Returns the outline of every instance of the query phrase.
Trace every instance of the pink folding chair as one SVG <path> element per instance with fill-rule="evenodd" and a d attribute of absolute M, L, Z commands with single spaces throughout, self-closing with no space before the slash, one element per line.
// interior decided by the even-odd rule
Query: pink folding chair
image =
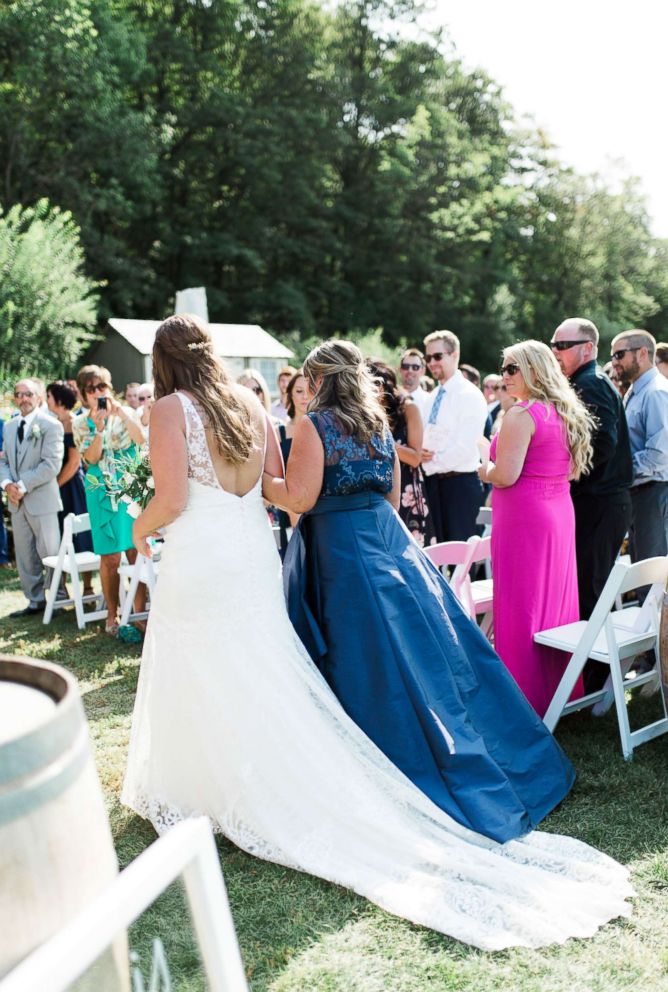
<path fill-rule="evenodd" d="M 423 548 L 425 553 L 437 567 L 441 568 L 451 566 L 456 566 L 455 573 L 461 569 L 467 575 L 474 549 L 469 541 L 448 541 Z M 456 595 L 460 598 L 457 589 L 453 587 Z"/>
<path fill-rule="evenodd" d="M 467 543 L 471 545 L 472 551 L 466 570 L 461 566 L 455 569 L 451 582 L 454 591 L 473 619 L 482 618 L 480 626 L 483 633 L 490 639 L 493 626 L 493 578 L 488 578 L 472 580 L 470 573 L 473 566 L 477 564 L 489 562 L 491 557 L 491 536 L 484 537 L 472 536 Z"/>
<path fill-rule="evenodd" d="M 455 566 L 449 583 L 458 599 L 473 620 L 477 620 L 482 615 L 481 631 L 489 638 L 492 632 L 493 622 L 493 579 L 471 580 L 470 572 L 473 565 L 490 560 L 491 537 L 481 538 L 473 535 L 468 541 L 456 541 L 444 542 L 424 548 L 425 552 L 437 567 Z"/>

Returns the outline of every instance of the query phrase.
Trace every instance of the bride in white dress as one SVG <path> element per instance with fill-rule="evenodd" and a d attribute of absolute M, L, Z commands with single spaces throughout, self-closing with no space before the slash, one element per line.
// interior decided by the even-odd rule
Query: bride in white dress
<path fill-rule="evenodd" d="M 162 832 L 181 819 L 195 814 L 208 816 L 215 829 L 252 855 L 312 874 L 351 889 L 394 914 L 484 949 L 541 945 L 592 935 L 604 922 L 629 912 L 625 898 L 632 894 L 625 869 L 605 855 L 572 838 L 537 832 L 501 845 L 458 825 L 405 778 L 348 718 L 296 636 L 287 616 L 280 575 L 280 563 L 260 489 L 264 464 L 272 475 L 281 475 L 280 453 L 265 414 L 251 392 L 233 384 L 215 356 L 208 330 L 196 317 L 169 317 L 156 332 L 153 362 L 158 399 L 151 416 L 151 457 L 157 495 L 135 523 L 136 547 L 148 554 L 147 536 L 166 524 L 166 540 L 142 658 L 123 801 Z"/>

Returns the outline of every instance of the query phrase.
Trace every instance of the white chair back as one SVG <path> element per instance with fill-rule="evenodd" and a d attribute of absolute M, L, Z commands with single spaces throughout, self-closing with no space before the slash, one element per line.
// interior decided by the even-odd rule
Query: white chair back
<path fill-rule="evenodd" d="M 650 683 L 655 687 L 661 684 L 659 645 L 660 611 L 668 578 L 668 555 L 630 564 L 618 560 L 614 566 L 588 622 L 582 621 L 539 632 L 534 635 L 535 642 L 569 653 L 571 657 L 544 718 L 546 725 L 552 732 L 562 715 L 592 705 L 600 715 L 613 700 L 616 707 L 623 754 L 626 759 L 631 757 L 635 746 L 668 731 L 668 709 L 663 698 L 664 717 L 631 732 L 626 703 L 626 690 Z M 610 676 L 603 689 L 570 702 L 570 696 L 589 657 L 610 665 Z M 625 678 L 635 656 L 649 652 L 654 652 L 655 664 L 649 671 L 630 680 Z M 643 606 L 632 606 L 621 610 L 613 608 L 623 594 L 651 585 Z"/>
<path fill-rule="evenodd" d="M 73 540 L 74 536 L 91 530 L 89 513 L 77 515 L 70 513 L 65 516 L 63 523 L 63 533 L 57 555 L 43 557 L 42 564 L 51 571 L 51 577 L 43 620 L 44 625 L 50 624 L 55 610 L 74 605 L 78 628 L 83 630 L 87 622 L 106 618 L 107 613 L 99 596 L 95 595 L 83 597 L 81 586 L 82 574 L 99 570 L 100 557 L 92 552 L 76 552 Z M 69 577 L 72 584 L 72 598 L 57 598 L 64 575 Z M 95 601 L 98 608 L 88 613 L 84 613 L 84 603 Z"/>

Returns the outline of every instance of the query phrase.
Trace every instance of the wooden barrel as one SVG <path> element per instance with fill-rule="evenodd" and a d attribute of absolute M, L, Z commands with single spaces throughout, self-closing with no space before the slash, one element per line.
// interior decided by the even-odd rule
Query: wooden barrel
<path fill-rule="evenodd" d="M 64 668 L 32 659 L 0 656 L 0 913 L 0 979 L 21 960 L 76 915 L 117 875 L 118 867 L 101 790 L 91 752 L 85 715 L 75 679 Z M 127 962 L 122 953 L 108 954 L 96 979 L 97 989 L 117 991 L 128 988 Z"/>

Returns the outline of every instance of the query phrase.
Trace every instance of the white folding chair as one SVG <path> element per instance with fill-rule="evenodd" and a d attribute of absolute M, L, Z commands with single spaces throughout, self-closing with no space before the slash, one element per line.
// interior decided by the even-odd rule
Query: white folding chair
<path fill-rule="evenodd" d="M 484 507 L 480 507 L 478 515 L 475 523 L 484 527 L 483 536 L 488 536 L 489 531 L 491 530 L 492 522 L 492 507 L 482 506 Z"/>
<path fill-rule="evenodd" d="M 661 684 L 659 644 L 659 612 L 668 576 L 668 556 L 652 558 L 633 564 L 617 562 L 613 568 L 589 621 L 581 621 L 538 632 L 533 636 L 536 642 L 572 655 L 544 718 L 546 726 L 553 731 L 562 715 L 600 703 L 605 704 L 611 695 L 616 708 L 622 750 L 625 760 L 632 758 L 633 748 L 668 731 L 668 711 L 662 694 L 663 718 L 631 732 L 624 691 L 649 683 Z M 610 677 L 603 689 L 569 702 L 573 690 L 588 658 L 610 665 Z M 613 610 L 616 599 L 625 593 L 649 585 L 650 590 L 642 606 L 633 606 L 620 610 Z M 634 656 L 653 650 L 655 663 L 649 672 L 634 677 L 628 675 Z"/>
<path fill-rule="evenodd" d="M 153 598 L 159 569 L 159 553 L 155 552 L 152 559 L 138 553 L 135 563 L 130 564 L 124 556 L 118 570 L 120 578 L 120 625 L 126 625 L 132 621 L 146 619 L 149 611 L 133 612 L 133 606 L 139 583 L 143 583 L 147 586 L 149 597 Z"/>
<path fill-rule="evenodd" d="M 199 947 L 204 973 L 205 987 L 213 992 L 249 992 L 217 851 L 209 822 L 198 817 L 178 824 L 144 851 L 74 918 L 64 923 L 62 929 L 38 947 L 0 981 L 2 992 L 67 992 L 75 988 L 100 988 L 99 982 L 92 983 L 89 968 L 119 940 L 124 941 L 127 928 L 177 879 L 183 879 L 192 925 Z M 165 954 L 155 955 L 156 948 L 162 950 L 161 941 L 154 941 L 154 955 L 149 988 L 173 988 Z M 116 980 L 105 981 L 104 989 L 129 987 L 129 969 L 118 954 L 119 969 Z M 136 964 L 133 969 L 132 989 L 147 988 Z"/>
<path fill-rule="evenodd" d="M 492 522 L 492 507 L 484 506 L 480 508 L 476 522 L 476 524 L 483 527 L 482 538 L 491 536 Z M 491 558 L 486 560 L 484 564 L 485 576 L 488 580 L 492 578 L 491 562 Z"/>
<path fill-rule="evenodd" d="M 63 533 L 58 554 L 44 557 L 41 564 L 53 571 L 47 597 L 47 603 L 42 622 L 47 625 L 51 622 L 54 610 L 74 605 L 78 628 L 84 629 L 86 623 L 106 618 L 107 614 L 106 608 L 102 608 L 103 600 L 98 594 L 82 596 L 81 578 L 83 574 L 99 571 L 100 557 L 93 552 L 76 552 L 74 548 L 73 536 L 90 530 L 89 514 L 76 515 L 71 513 L 64 518 Z M 64 575 L 70 578 L 72 586 L 72 598 L 56 598 Z M 84 613 L 84 603 L 95 602 L 98 609 Z"/>

